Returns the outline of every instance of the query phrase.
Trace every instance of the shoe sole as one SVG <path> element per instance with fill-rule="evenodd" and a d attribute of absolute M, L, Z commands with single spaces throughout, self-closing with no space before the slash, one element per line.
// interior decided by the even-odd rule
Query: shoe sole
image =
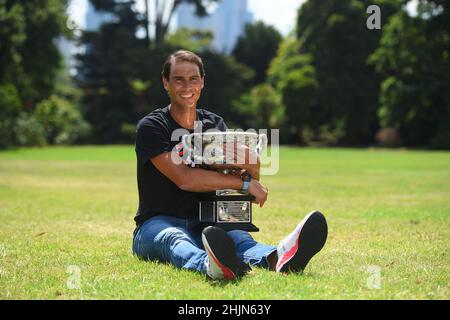
<path fill-rule="evenodd" d="M 229 235 L 223 230 L 217 227 L 210 226 L 204 229 L 202 233 L 202 242 L 209 257 L 213 259 L 216 264 L 220 267 L 226 280 L 231 280 L 241 275 L 238 273 L 244 266 L 244 264 L 237 256 L 235 244 Z"/>
<path fill-rule="evenodd" d="M 315 210 L 305 222 L 301 230 L 295 246 L 287 252 L 288 256 L 281 258 L 285 261 L 281 268 L 277 268 L 277 271 L 282 272 L 296 272 L 303 271 L 313 256 L 321 250 L 325 244 L 328 232 L 327 223 L 325 217 L 319 212 Z"/>

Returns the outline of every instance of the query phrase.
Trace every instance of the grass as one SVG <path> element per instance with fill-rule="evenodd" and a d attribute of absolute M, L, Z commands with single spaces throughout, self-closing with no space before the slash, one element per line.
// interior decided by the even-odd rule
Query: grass
<path fill-rule="evenodd" d="M 270 192 L 269 199 L 263 209 L 255 207 L 254 220 L 262 231 L 253 234 L 258 241 L 276 245 L 310 210 L 319 209 L 326 215 L 329 226 L 329 236 L 325 248 L 313 258 L 303 274 L 282 275 L 258 268 L 240 281 L 228 283 L 208 281 L 204 275 L 178 269 L 166 264 L 140 261 L 131 254 L 133 219 L 137 206 L 136 165 L 133 146 L 90 147 L 23 149 L 0 152 L 0 299 L 449 299 L 450 179 L 450 153 L 444 152 L 337 149 L 281 148 L 280 172 L 276 175 L 262 177 Z"/>

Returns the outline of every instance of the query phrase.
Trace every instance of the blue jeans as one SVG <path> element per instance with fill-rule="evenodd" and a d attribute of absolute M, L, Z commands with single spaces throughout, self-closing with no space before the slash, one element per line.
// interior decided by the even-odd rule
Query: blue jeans
<path fill-rule="evenodd" d="M 156 260 L 170 263 L 179 268 L 193 270 L 206 273 L 205 260 L 207 255 L 204 249 L 201 239 L 201 231 L 194 231 L 195 222 L 188 220 L 164 215 L 160 215 L 151 218 L 135 229 L 133 239 L 133 254 L 144 260 Z M 269 268 L 267 257 L 276 250 L 276 247 L 263 244 L 256 242 L 249 233 L 241 230 L 233 230 L 228 233 L 235 243 L 238 256 L 241 260 L 253 266 L 257 266 L 265 268 Z"/>

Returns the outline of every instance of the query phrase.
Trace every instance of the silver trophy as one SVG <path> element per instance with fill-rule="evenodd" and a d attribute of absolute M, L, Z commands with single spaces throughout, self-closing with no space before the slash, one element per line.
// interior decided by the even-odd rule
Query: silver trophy
<path fill-rule="evenodd" d="M 228 132 L 208 132 L 187 134 L 182 137 L 183 151 L 183 158 L 187 165 L 196 166 L 211 170 L 217 170 L 227 174 L 235 174 L 239 170 L 239 163 L 245 159 L 233 158 L 234 152 L 224 152 L 224 145 L 230 146 L 239 145 L 246 145 L 250 150 L 250 161 L 256 162 L 262 151 L 267 145 L 267 136 L 264 134 L 259 134 L 248 132 Z M 232 230 L 236 229 L 250 231 L 260 231 L 252 222 L 252 202 L 255 198 L 245 190 L 224 189 L 209 193 L 201 193 L 199 197 L 199 209 L 198 218 L 201 225 L 214 225 L 220 227 L 225 230 Z M 227 165 L 226 168 L 222 165 Z"/>

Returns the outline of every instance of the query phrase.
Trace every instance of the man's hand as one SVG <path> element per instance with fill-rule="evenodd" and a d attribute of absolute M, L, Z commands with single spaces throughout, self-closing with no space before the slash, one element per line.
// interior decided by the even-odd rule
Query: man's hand
<path fill-rule="evenodd" d="M 152 158 L 150 160 L 155 167 L 163 174 L 181 189 L 185 191 L 196 192 L 209 192 L 224 189 L 241 189 L 242 185 L 242 181 L 240 177 L 232 175 L 224 174 L 217 172 L 200 168 L 190 168 L 180 161 L 172 161 L 180 155 L 175 151 L 163 153 Z"/>
<path fill-rule="evenodd" d="M 199 168 L 190 168 L 182 163 L 176 163 L 172 161 L 172 157 L 178 156 L 178 153 L 174 152 L 166 152 L 149 159 L 157 169 L 174 183 L 181 189 L 185 191 L 196 192 L 209 192 L 224 189 L 230 189 L 241 190 L 243 183 L 239 174 L 236 174 L 242 171 L 236 171 L 235 175 L 225 174 Z M 248 192 L 255 197 L 254 203 L 259 204 L 261 208 L 267 199 L 268 193 L 268 189 L 265 187 L 257 180 L 252 177 L 249 184 Z"/>
<path fill-rule="evenodd" d="M 227 161 L 232 161 L 233 166 L 244 169 L 251 175 L 253 179 L 260 180 L 260 165 L 259 156 L 252 150 L 247 146 L 239 143 L 231 142 L 226 142 L 224 145 L 224 153 Z"/>
<path fill-rule="evenodd" d="M 258 180 L 252 179 L 249 185 L 248 192 L 255 197 L 254 203 L 259 204 L 262 208 L 268 197 L 268 189 L 261 184 Z"/>

